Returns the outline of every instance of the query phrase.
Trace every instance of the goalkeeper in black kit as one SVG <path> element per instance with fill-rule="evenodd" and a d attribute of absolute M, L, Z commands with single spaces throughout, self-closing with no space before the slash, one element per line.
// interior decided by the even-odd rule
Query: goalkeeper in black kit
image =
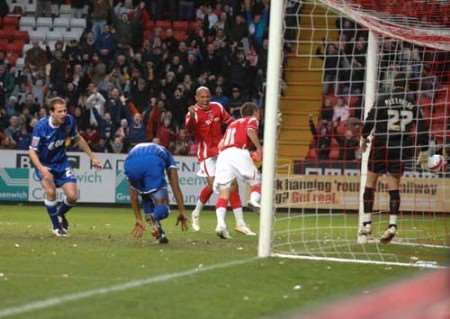
<path fill-rule="evenodd" d="M 422 164 L 427 161 L 427 153 L 429 138 L 429 133 L 421 112 L 420 108 L 416 106 L 415 98 L 409 95 L 406 81 L 401 75 L 396 77 L 393 90 L 389 93 L 380 94 L 377 102 L 370 111 L 363 127 L 361 146 L 363 152 L 367 148 L 369 136 L 373 136 L 368 163 L 367 179 L 363 196 L 364 206 L 363 223 L 360 227 L 359 235 L 368 238 L 371 234 L 371 227 L 375 193 L 378 177 L 386 174 L 389 193 L 389 224 L 379 242 L 387 244 L 395 237 L 397 230 L 397 221 L 400 205 L 400 194 L 399 190 L 400 180 L 403 174 L 405 162 L 415 156 L 416 150 L 419 152 L 418 163 Z M 415 126 L 416 130 L 411 129 Z"/>

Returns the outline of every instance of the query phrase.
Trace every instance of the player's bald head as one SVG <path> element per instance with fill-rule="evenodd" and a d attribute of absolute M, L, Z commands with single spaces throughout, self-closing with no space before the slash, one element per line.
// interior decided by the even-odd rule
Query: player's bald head
<path fill-rule="evenodd" d="M 196 89 L 196 93 L 195 98 L 198 105 L 203 108 L 207 108 L 209 107 L 210 97 L 210 93 L 209 89 L 205 86 L 200 86 L 200 87 Z"/>
<path fill-rule="evenodd" d="M 204 86 L 201 86 L 197 88 L 196 91 L 196 96 L 197 96 L 203 93 L 207 93 L 209 96 L 210 92 L 210 91 L 208 87 Z"/>

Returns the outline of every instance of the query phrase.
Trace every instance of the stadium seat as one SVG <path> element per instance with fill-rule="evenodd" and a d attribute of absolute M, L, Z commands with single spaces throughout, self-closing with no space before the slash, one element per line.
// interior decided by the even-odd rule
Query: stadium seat
<path fill-rule="evenodd" d="M 0 39 L 4 40 L 9 41 L 10 38 L 9 37 L 11 32 L 7 30 L 0 29 Z"/>
<path fill-rule="evenodd" d="M 23 52 L 24 42 L 20 41 L 15 41 L 13 42 L 8 44 L 7 47 L 8 52 L 9 52 L 15 55 L 20 56 L 21 56 Z"/>
<path fill-rule="evenodd" d="M 30 27 L 34 28 L 36 25 L 36 19 L 33 17 L 32 17 L 25 16 L 21 18 L 19 22 L 20 29 L 22 29 L 24 27 Z"/>
<path fill-rule="evenodd" d="M 29 33 L 35 30 L 33 27 L 22 27 L 21 26 L 20 31 L 28 32 Z"/>
<path fill-rule="evenodd" d="M 187 21 L 174 21 L 173 23 L 173 27 L 174 31 L 182 31 L 187 32 L 189 26 Z"/>
<path fill-rule="evenodd" d="M 6 53 L 7 51 L 7 47 L 8 43 L 3 40 L 0 40 L 0 52 L 2 52 Z"/>
<path fill-rule="evenodd" d="M 37 0 L 29 0 L 25 5 L 25 13 L 28 14 L 35 14 L 37 7 Z"/>
<path fill-rule="evenodd" d="M 8 15 L 3 18 L 3 28 L 5 29 L 12 30 L 16 30 L 19 24 L 19 18 L 18 16 L 14 16 Z"/>
<path fill-rule="evenodd" d="M 36 30 L 29 32 L 29 37 L 31 42 L 36 41 L 45 41 L 46 37 L 46 33 L 43 29 L 40 29 Z"/>
<path fill-rule="evenodd" d="M 153 21 L 149 21 L 147 22 L 146 23 L 144 28 L 146 29 L 144 30 L 151 31 L 155 28 L 155 22 Z"/>
<path fill-rule="evenodd" d="M 63 38 L 64 42 L 69 42 L 72 40 L 77 40 L 77 42 L 80 38 L 82 33 L 82 29 L 71 29 L 73 30 L 63 32 Z"/>
<path fill-rule="evenodd" d="M 71 17 L 73 16 L 73 12 L 70 4 L 63 4 L 65 5 L 61 5 L 59 9 L 59 13 L 61 17 Z"/>
<path fill-rule="evenodd" d="M 52 18 L 44 17 L 38 17 L 36 23 L 36 27 L 39 29 L 44 27 L 51 28 L 53 25 Z"/>
<path fill-rule="evenodd" d="M 16 30 L 13 34 L 12 32 L 13 40 L 19 40 L 25 43 L 28 43 L 29 41 L 29 36 L 28 32 L 24 31 Z"/>
<path fill-rule="evenodd" d="M 200 29 L 201 29 L 202 25 L 202 22 L 197 20 L 198 21 L 191 21 L 189 24 L 189 29 L 190 31 L 194 31 L 194 32 Z"/>
<path fill-rule="evenodd" d="M 55 42 L 59 40 L 63 40 L 63 32 L 58 31 L 54 30 L 53 31 L 49 31 L 46 35 L 46 40 L 49 41 L 53 41 Z"/>
<path fill-rule="evenodd" d="M 306 157 L 307 160 L 316 160 L 317 158 L 317 152 L 315 148 L 311 146 L 309 149 L 307 154 Z"/>
<path fill-rule="evenodd" d="M 62 29 L 66 29 L 70 27 L 70 19 L 67 17 L 58 17 L 60 18 L 55 18 L 53 22 L 53 28 Z"/>
<path fill-rule="evenodd" d="M 143 40 L 149 40 L 152 34 L 152 31 L 148 30 L 146 30 L 145 29 L 144 34 Z"/>
<path fill-rule="evenodd" d="M 174 38 L 178 41 L 180 42 L 182 41 L 186 41 L 188 37 L 186 33 L 187 32 L 181 31 L 175 31 L 173 34 Z"/>
<path fill-rule="evenodd" d="M 339 158 L 339 149 L 340 151 L 339 145 L 335 139 L 333 138 L 332 138 L 330 147 L 329 158 L 331 160 L 338 160 Z"/>
<path fill-rule="evenodd" d="M 158 27 L 159 27 L 164 30 L 164 29 L 168 29 L 172 28 L 172 26 L 171 21 L 167 20 L 158 20 L 157 22 L 156 20 L 155 26 Z"/>
<path fill-rule="evenodd" d="M 87 22 L 86 24 L 86 19 L 80 18 L 72 18 L 70 21 L 70 27 L 73 28 L 86 28 Z"/>
<path fill-rule="evenodd" d="M 38 31 L 42 33 L 47 34 L 49 32 L 50 32 L 51 29 L 49 27 L 43 26 L 36 29 L 36 31 Z"/>

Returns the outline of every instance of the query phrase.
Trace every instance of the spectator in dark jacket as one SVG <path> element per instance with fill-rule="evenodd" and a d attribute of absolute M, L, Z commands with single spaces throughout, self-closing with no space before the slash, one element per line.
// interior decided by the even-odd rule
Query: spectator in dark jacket
<path fill-rule="evenodd" d="M 64 87 L 65 81 L 65 75 L 66 67 L 65 62 L 63 59 L 63 52 L 59 51 L 55 51 L 53 60 L 50 65 L 51 66 L 50 71 L 50 77 L 51 89 L 55 91 L 59 96 L 64 94 L 65 85 Z"/>
<path fill-rule="evenodd" d="M 109 62 L 110 60 L 114 55 L 114 54 L 116 47 L 116 41 L 113 36 L 109 25 L 105 25 L 102 33 L 97 37 L 95 42 L 95 46 L 100 57 L 105 63 Z"/>
<path fill-rule="evenodd" d="M 228 104 L 228 109 L 230 114 L 236 119 L 241 117 L 240 111 L 241 107 L 244 102 L 244 100 L 241 95 L 240 88 L 236 86 L 232 87 L 232 92 L 231 97 Z"/>
<path fill-rule="evenodd" d="M 318 153 L 318 160 L 329 160 L 329 156 L 331 143 L 331 133 L 328 127 L 328 122 L 322 121 L 319 129 L 316 129 L 311 114 L 309 117 L 309 124 L 311 133 L 314 139 L 314 146 Z"/>
<path fill-rule="evenodd" d="M 129 146 L 132 147 L 139 143 L 145 142 L 146 141 L 145 134 L 145 128 L 143 124 L 143 119 L 141 114 L 140 113 L 136 113 L 133 118 L 132 122 L 129 128 L 129 132 L 127 141 L 128 141 Z"/>

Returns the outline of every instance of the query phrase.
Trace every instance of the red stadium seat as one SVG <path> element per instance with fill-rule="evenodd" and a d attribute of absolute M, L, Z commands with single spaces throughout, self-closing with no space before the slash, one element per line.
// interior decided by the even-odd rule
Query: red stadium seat
<path fill-rule="evenodd" d="M 171 21 L 167 20 L 158 20 L 160 21 L 156 21 L 156 27 L 159 27 L 163 29 L 168 29 L 172 28 L 172 26 Z"/>
<path fill-rule="evenodd" d="M 187 32 L 189 25 L 187 21 L 174 21 L 173 23 L 173 27 L 174 31 L 182 31 Z"/>
<path fill-rule="evenodd" d="M 16 64 L 16 62 L 19 57 L 18 55 L 11 53 L 8 52 L 6 58 L 7 63 L 9 63 L 11 65 L 15 66 Z"/>
<path fill-rule="evenodd" d="M 12 32 L 2 29 L 0 29 L 0 39 L 3 40 L 9 41 L 10 37 L 10 33 Z"/>
<path fill-rule="evenodd" d="M 22 55 L 24 44 L 24 42 L 20 41 L 15 41 L 13 42 L 8 44 L 7 47 L 8 52 L 10 52 L 15 55 L 20 56 Z"/>
<path fill-rule="evenodd" d="M 145 30 L 144 33 L 143 41 L 144 40 L 149 40 L 151 37 L 152 33 L 153 32 L 149 30 Z"/>
<path fill-rule="evenodd" d="M 186 41 L 188 37 L 185 31 L 174 31 L 173 35 L 176 40 L 180 42 L 182 41 Z"/>
<path fill-rule="evenodd" d="M 7 47 L 8 43 L 7 42 L 3 42 L 3 41 L 4 40 L 0 41 L 0 52 L 2 52 L 6 53 L 7 51 Z"/>
<path fill-rule="evenodd" d="M 333 138 L 331 141 L 329 156 L 329 159 L 332 160 L 338 160 L 339 158 L 339 149 L 340 151 L 339 145 L 335 139 Z"/>
<path fill-rule="evenodd" d="M 202 25 L 202 21 L 198 21 L 199 20 L 195 21 L 191 21 L 189 24 L 189 29 L 190 31 L 194 31 L 194 32 L 200 29 L 201 29 Z"/>
<path fill-rule="evenodd" d="M 29 33 L 26 31 L 15 31 L 13 34 L 13 40 L 19 40 L 24 42 L 27 43 L 29 42 Z"/>
<path fill-rule="evenodd" d="M 17 29 L 17 28 L 19 24 L 19 17 L 17 16 L 5 16 L 3 19 L 3 25 L 4 29 Z"/>
<path fill-rule="evenodd" d="M 315 148 L 314 147 L 310 147 L 306 156 L 306 159 L 309 160 L 316 160 L 317 158 L 317 152 Z"/>
<path fill-rule="evenodd" d="M 150 31 L 154 29 L 155 27 L 155 22 L 150 20 L 151 21 L 146 22 L 145 25 L 144 29 Z"/>

